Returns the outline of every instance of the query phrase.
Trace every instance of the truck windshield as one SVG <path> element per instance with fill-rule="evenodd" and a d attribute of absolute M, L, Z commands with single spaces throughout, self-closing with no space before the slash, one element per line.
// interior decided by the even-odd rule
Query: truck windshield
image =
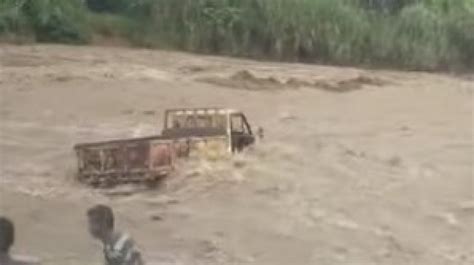
<path fill-rule="evenodd" d="M 167 128 L 171 129 L 190 128 L 213 128 L 226 129 L 226 116 L 222 114 L 208 115 L 202 115 L 174 113 L 169 113 L 168 118 L 167 124 Z"/>

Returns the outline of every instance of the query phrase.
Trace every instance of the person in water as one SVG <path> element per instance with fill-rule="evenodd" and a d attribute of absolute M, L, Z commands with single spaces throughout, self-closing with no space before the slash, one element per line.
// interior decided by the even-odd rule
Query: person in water
<path fill-rule="evenodd" d="M 103 249 L 106 265 L 144 265 L 141 255 L 132 239 L 128 234 L 117 232 L 114 227 L 114 215 L 112 209 L 105 205 L 96 205 L 88 210 L 87 212 L 90 234 L 96 239 L 100 240 L 103 245 Z"/>
<path fill-rule="evenodd" d="M 38 263 L 29 262 L 18 259 L 13 258 L 10 254 L 10 250 L 14 243 L 15 239 L 15 230 L 14 225 L 12 221 L 5 217 L 0 217 L 0 265 L 38 265 Z"/>

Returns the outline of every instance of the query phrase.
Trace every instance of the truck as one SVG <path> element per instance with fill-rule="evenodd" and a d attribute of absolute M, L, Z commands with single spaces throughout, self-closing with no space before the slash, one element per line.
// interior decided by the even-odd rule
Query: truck
<path fill-rule="evenodd" d="M 246 117 L 241 111 L 222 108 L 187 108 L 183 109 L 171 109 L 165 111 L 163 128 L 161 134 L 145 137 L 113 140 L 89 143 L 81 143 L 73 146 L 77 157 L 77 178 L 80 182 L 94 186 L 110 186 L 125 183 L 139 183 L 154 184 L 163 178 L 171 174 L 175 168 L 179 159 L 205 155 L 215 158 L 238 152 L 255 143 L 256 138 Z M 263 138 L 263 131 L 259 129 L 259 136 Z"/>

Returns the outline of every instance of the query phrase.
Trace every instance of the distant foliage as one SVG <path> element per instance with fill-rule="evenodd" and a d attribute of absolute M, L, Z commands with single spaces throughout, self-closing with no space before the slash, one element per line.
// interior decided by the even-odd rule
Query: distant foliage
<path fill-rule="evenodd" d="M 0 0 L 0 34 L 5 34 L 26 33 L 28 26 L 28 19 L 26 15 L 22 11 L 23 2 L 12 0 Z"/>
<path fill-rule="evenodd" d="M 85 0 L 85 2 L 87 6 L 90 10 L 94 12 L 115 13 L 124 12 L 129 8 L 130 2 L 134 2 L 133 1 L 127 0 Z"/>
<path fill-rule="evenodd" d="M 80 1 L 74 0 L 30 0 L 25 2 L 23 9 L 24 13 L 28 16 L 35 32 L 36 39 L 39 41 L 51 41 L 74 42 L 85 42 L 87 39 L 87 32 L 85 10 Z"/>
<path fill-rule="evenodd" d="M 455 67 L 473 67 L 473 30 L 474 16 L 472 0 L 291 0 L 153 0 L 149 0 L 152 5 L 151 14 L 143 19 L 141 31 L 146 32 L 141 40 L 149 46 L 159 46 L 164 45 L 194 51 L 256 57 L 313 62 L 395 66 L 413 69 L 439 69 Z"/>
<path fill-rule="evenodd" d="M 374 10 L 384 12 L 388 12 L 392 13 L 400 11 L 400 10 L 406 6 L 413 4 L 417 2 L 417 0 L 359 0 L 359 4 L 364 8 L 370 10 Z"/>
<path fill-rule="evenodd" d="M 91 35 L 126 39 L 134 45 L 149 47 L 163 47 L 200 52 L 281 60 L 339 64 L 391 66 L 414 69 L 474 68 L 474 0 L 0 0 L 0 34 L 33 34 L 38 41 L 87 42 Z"/>
<path fill-rule="evenodd" d="M 0 0 L 0 34 L 29 32 L 34 35 L 37 41 L 54 41 L 74 43 L 86 42 L 88 38 L 86 15 L 86 10 L 83 6 L 81 1 L 77 0 Z"/>

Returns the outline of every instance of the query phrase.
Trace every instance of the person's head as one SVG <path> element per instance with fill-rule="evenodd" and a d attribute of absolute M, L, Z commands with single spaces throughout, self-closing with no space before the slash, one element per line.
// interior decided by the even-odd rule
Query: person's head
<path fill-rule="evenodd" d="M 8 253 L 10 249 L 14 242 L 14 226 L 12 222 L 7 218 L 3 217 L 0 217 L 0 253 Z"/>
<path fill-rule="evenodd" d="M 112 209 L 110 207 L 103 205 L 96 205 L 88 210 L 87 213 L 89 225 L 89 231 L 93 237 L 103 240 L 113 231 L 114 227 L 114 217 Z"/>

